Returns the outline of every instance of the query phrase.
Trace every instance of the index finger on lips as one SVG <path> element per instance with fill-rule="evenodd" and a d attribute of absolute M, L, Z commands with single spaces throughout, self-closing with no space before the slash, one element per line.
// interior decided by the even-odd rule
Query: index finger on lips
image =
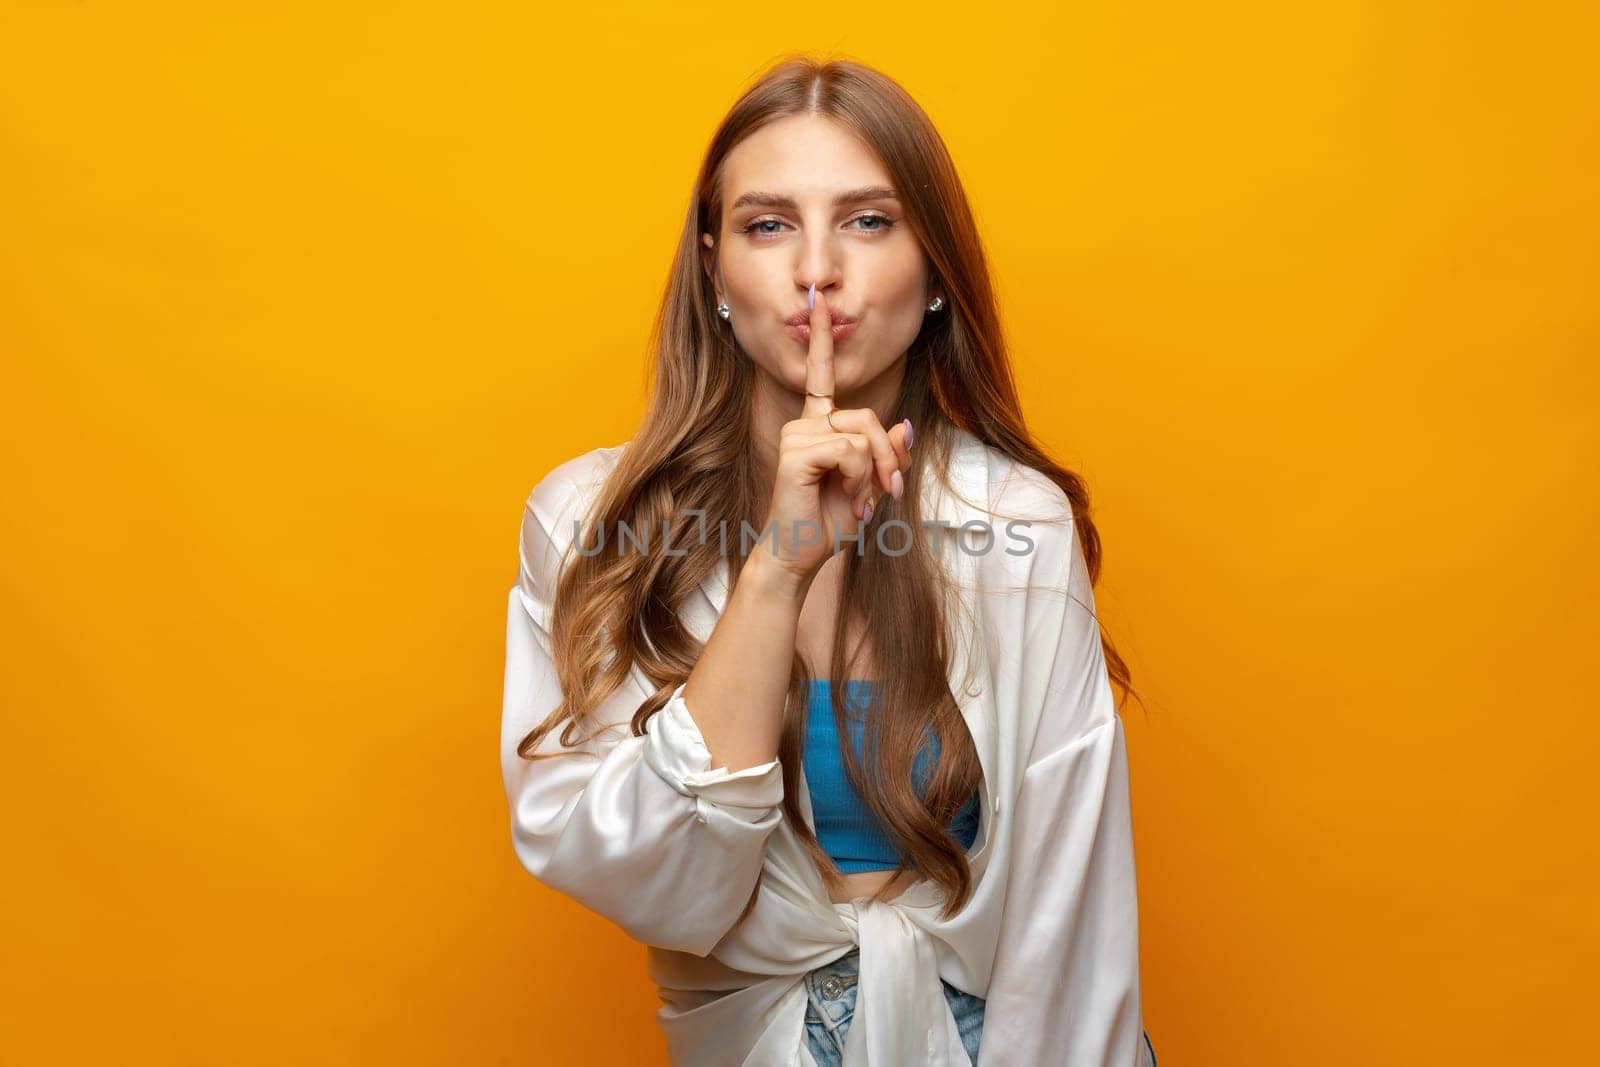
<path fill-rule="evenodd" d="M 832 411 L 834 388 L 833 342 L 831 330 L 831 315 L 824 294 L 812 287 L 808 294 L 813 298 L 810 319 L 810 336 L 806 367 L 806 394 L 801 415 L 807 417 L 822 416 Z"/>

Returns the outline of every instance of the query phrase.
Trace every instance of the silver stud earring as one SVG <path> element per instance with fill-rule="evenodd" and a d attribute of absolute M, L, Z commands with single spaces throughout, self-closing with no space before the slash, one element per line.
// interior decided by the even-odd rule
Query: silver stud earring
<path fill-rule="evenodd" d="M 722 302 L 717 309 L 717 313 L 725 320 L 731 320 L 731 310 L 728 304 Z"/>
<path fill-rule="evenodd" d="M 935 312 L 941 309 L 943 305 L 942 297 L 936 296 L 929 305 L 927 310 L 930 312 Z"/>

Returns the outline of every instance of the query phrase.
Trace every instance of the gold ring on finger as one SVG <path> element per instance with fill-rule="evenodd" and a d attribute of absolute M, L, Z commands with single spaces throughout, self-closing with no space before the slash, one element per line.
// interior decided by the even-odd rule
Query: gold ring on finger
<path fill-rule="evenodd" d="M 830 411 L 824 414 L 831 431 L 838 432 L 831 422 L 831 416 L 833 412 Z"/>

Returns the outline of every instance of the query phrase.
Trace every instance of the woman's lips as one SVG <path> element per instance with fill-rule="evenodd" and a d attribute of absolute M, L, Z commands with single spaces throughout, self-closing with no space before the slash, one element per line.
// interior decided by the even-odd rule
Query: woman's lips
<path fill-rule="evenodd" d="M 831 331 L 835 344 L 849 337 L 856 330 L 857 322 L 850 322 L 831 326 Z M 808 323 L 800 325 L 786 325 L 786 331 L 789 335 L 806 344 L 810 343 L 811 329 Z"/>

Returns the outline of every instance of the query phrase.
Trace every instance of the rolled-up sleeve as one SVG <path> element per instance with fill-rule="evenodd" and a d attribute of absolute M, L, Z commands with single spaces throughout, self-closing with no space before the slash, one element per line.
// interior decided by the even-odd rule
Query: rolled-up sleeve
<path fill-rule="evenodd" d="M 578 458 L 551 472 L 531 493 L 522 519 L 520 575 L 509 596 L 501 741 L 502 775 L 510 810 L 513 847 L 522 866 L 542 882 L 611 920 L 644 944 L 705 956 L 738 920 L 759 877 L 767 839 L 781 818 L 782 776 L 778 760 L 733 772 L 711 765 L 710 752 L 678 687 L 639 737 L 618 723 L 570 749 L 562 747 L 559 727 L 543 738 L 538 753 L 561 753 L 557 758 L 525 760 L 516 751 L 521 740 L 561 703 L 550 638 L 549 615 L 558 571 L 590 472 Z"/>
<path fill-rule="evenodd" d="M 687 683 L 682 683 L 673 692 L 668 702 L 650 721 L 648 727 L 651 743 L 646 744 L 645 757 L 659 775 L 681 793 L 704 800 L 707 811 L 719 807 L 766 811 L 782 802 L 781 766 L 776 760 L 735 771 L 711 766 L 711 755 L 702 734 L 688 709 L 683 696 Z"/>

